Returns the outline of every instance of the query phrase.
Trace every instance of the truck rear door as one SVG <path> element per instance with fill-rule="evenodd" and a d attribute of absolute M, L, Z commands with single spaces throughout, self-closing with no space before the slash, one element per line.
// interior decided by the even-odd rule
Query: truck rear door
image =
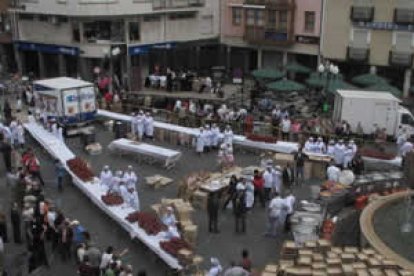
<path fill-rule="evenodd" d="M 76 123 L 80 121 L 80 111 L 78 97 L 79 97 L 77 89 L 70 89 L 66 90 L 62 90 L 62 102 L 63 108 L 64 120 L 66 124 L 72 124 Z"/>
<path fill-rule="evenodd" d="M 95 116 L 96 111 L 95 100 L 95 95 L 94 88 L 95 87 L 92 86 L 88 87 L 84 87 L 79 89 L 80 105 L 80 112 L 81 120 L 84 121 L 93 120 Z"/>

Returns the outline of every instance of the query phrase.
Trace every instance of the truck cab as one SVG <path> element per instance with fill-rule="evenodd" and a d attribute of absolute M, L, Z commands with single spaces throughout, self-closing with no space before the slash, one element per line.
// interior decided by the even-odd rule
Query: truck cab
<path fill-rule="evenodd" d="M 399 106 L 398 112 L 399 116 L 399 129 L 405 129 L 407 134 L 410 135 L 414 135 L 414 117 L 410 111 L 406 108 L 402 106 Z M 397 134 L 398 136 L 398 131 Z"/>

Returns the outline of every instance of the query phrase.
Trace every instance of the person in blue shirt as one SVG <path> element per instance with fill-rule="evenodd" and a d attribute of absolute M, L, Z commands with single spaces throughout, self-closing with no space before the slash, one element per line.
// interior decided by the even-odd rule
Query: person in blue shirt
<path fill-rule="evenodd" d="M 63 179 L 65 175 L 66 172 L 64 167 L 62 163 L 57 159 L 55 161 L 55 168 L 57 180 L 58 189 L 61 193 L 63 190 Z"/>

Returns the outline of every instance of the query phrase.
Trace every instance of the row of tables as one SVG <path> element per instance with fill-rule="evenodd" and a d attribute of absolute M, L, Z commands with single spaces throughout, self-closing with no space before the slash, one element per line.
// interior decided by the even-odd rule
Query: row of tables
<path fill-rule="evenodd" d="M 32 120 L 24 126 L 25 128 L 44 148 L 51 155 L 55 158 L 61 161 L 67 171 L 72 177 L 74 185 L 80 189 L 88 198 L 106 214 L 119 224 L 120 226 L 130 234 L 131 238 L 137 238 L 163 260 L 170 268 L 174 269 L 181 270 L 182 268 L 177 259 L 168 254 L 160 247 L 159 242 L 163 240 L 164 233 L 162 232 L 155 236 L 146 235 L 146 231 L 139 227 L 137 223 L 131 224 L 125 219 L 129 213 L 136 211 L 129 207 L 115 206 L 108 206 L 101 200 L 101 196 L 106 194 L 106 190 L 101 186 L 98 179 L 92 182 L 85 182 L 78 178 L 69 168 L 66 164 L 67 161 L 74 158 L 75 156 L 65 143 L 61 141 L 37 123 Z"/>

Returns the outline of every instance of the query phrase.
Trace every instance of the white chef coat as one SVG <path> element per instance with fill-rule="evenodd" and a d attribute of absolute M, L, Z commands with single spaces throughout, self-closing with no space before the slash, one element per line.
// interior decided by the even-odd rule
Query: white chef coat
<path fill-rule="evenodd" d="M 144 122 L 145 134 L 147 136 L 152 137 L 154 132 L 154 120 L 152 116 L 147 116 L 144 118 Z"/>
<path fill-rule="evenodd" d="M 277 170 L 273 170 L 272 175 L 272 186 L 273 190 L 280 194 L 281 191 L 282 179 L 282 174 L 281 172 Z"/>
<path fill-rule="evenodd" d="M 144 131 L 144 120 L 143 116 L 139 115 L 138 117 L 137 115 L 136 122 L 136 131 L 139 138 L 140 139 L 142 138 Z"/>
<path fill-rule="evenodd" d="M 25 134 L 24 136 L 25 131 L 23 125 L 21 125 L 21 124 L 17 126 L 17 139 L 19 144 L 21 145 L 25 144 Z"/>
<path fill-rule="evenodd" d="M 336 164 L 338 165 L 342 165 L 344 161 L 345 147 L 346 146 L 342 144 L 342 145 L 337 144 L 335 145 L 334 154 L 334 159 Z"/>
<path fill-rule="evenodd" d="M 216 147 L 218 145 L 220 137 L 220 129 L 217 127 L 212 127 L 211 129 L 212 141 L 212 145 Z"/>
<path fill-rule="evenodd" d="M 254 203 L 254 186 L 249 180 L 246 184 L 245 199 L 246 208 L 252 208 Z"/>
<path fill-rule="evenodd" d="M 294 206 L 296 199 L 294 195 L 291 194 L 289 195 L 284 199 L 285 201 L 285 203 L 287 207 L 287 214 L 293 214 L 294 208 Z"/>
<path fill-rule="evenodd" d="M 401 152 L 401 156 L 404 157 L 405 157 L 407 153 L 413 150 L 413 144 L 410 142 L 406 141 L 401 147 L 400 152 Z"/>
<path fill-rule="evenodd" d="M 233 131 L 231 130 L 225 130 L 224 133 L 224 143 L 228 144 L 232 144 L 233 140 Z"/>
<path fill-rule="evenodd" d="M 205 129 L 207 130 L 204 130 L 203 134 L 204 144 L 205 146 L 210 147 L 211 145 L 211 130 L 209 129 Z"/>
<path fill-rule="evenodd" d="M 138 193 L 135 189 L 133 192 L 129 192 L 129 194 L 128 203 L 130 207 L 138 211 L 140 210 L 140 203 Z"/>
<path fill-rule="evenodd" d="M 112 183 L 113 175 L 111 171 L 109 170 L 107 171 L 103 170 L 100 175 L 100 181 L 101 185 L 109 189 L 112 187 Z"/>
<path fill-rule="evenodd" d="M 328 180 L 338 182 L 341 171 L 339 168 L 333 165 L 332 165 L 328 167 L 327 172 Z"/>
<path fill-rule="evenodd" d="M 351 148 L 346 148 L 344 152 L 343 165 L 344 168 L 348 168 L 348 167 L 351 162 L 353 158 L 353 149 Z"/>
<path fill-rule="evenodd" d="M 272 169 L 270 172 L 266 169 L 267 170 L 263 173 L 264 183 L 264 188 L 272 188 L 273 180 Z"/>
<path fill-rule="evenodd" d="M 123 180 L 126 185 L 127 189 L 134 189 L 136 188 L 137 178 L 136 173 L 132 171 L 133 172 L 125 172 L 123 178 Z"/>
<path fill-rule="evenodd" d="M 122 198 L 124 202 L 124 204 L 128 204 L 129 200 L 129 193 L 125 185 L 120 185 L 119 188 L 119 193 Z"/>
<path fill-rule="evenodd" d="M 329 145 L 327 146 L 327 150 L 326 154 L 332 157 L 334 157 L 335 147 L 335 145 Z"/>
<path fill-rule="evenodd" d="M 203 132 L 201 132 L 197 135 L 196 140 L 196 152 L 198 153 L 202 153 L 204 150 L 204 137 Z"/>

